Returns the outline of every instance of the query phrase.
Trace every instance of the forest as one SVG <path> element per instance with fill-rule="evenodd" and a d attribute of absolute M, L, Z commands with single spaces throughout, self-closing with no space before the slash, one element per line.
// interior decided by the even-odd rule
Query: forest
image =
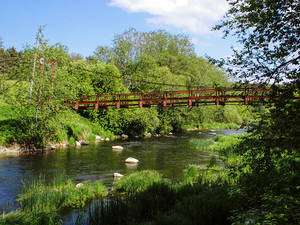
<path fill-rule="evenodd" d="M 19 52 L 12 48 L 7 49 L 1 48 L 2 77 L 1 82 L 1 108 L 2 122 L 0 140 L 2 144 L 18 143 L 26 148 L 37 147 L 42 147 L 49 143 L 67 143 L 74 144 L 75 140 L 95 141 L 95 135 L 112 138 L 117 135 L 142 136 L 148 133 L 155 134 L 166 134 L 170 132 L 180 132 L 189 128 L 212 127 L 236 128 L 253 120 L 257 117 L 257 112 L 263 110 L 263 105 L 256 108 L 236 105 L 220 107 L 208 106 L 196 108 L 171 108 L 137 109 L 81 110 L 78 114 L 71 108 L 63 104 L 67 100 L 71 100 L 80 95 L 109 94 L 163 91 L 173 91 L 195 89 L 227 87 L 233 87 L 235 84 L 222 69 L 215 66 L 205 59 L 197 56 L 191 42 L 186 35 L 173 35 L 162 30 L 150 32 L 139 32 L 132 28 L 121 34 L 115 36 L 112 47 L 98 46 L 93 55 L 85 59 L 78 54 L 68 54 L 67 47 L 60 44 L 49 46 L 43 38 L 42 27 L 37 34 L 37 48 L 28 48 Z M 42 56 L 45 62 L 41 65 L 39 60 Z M 38 68 L 42 66 L 42 70 Z"/>

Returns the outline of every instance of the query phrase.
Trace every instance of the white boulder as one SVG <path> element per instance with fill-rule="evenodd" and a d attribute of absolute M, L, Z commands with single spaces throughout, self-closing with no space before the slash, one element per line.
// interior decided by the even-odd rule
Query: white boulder
<path fill-rule="evenodd" d="M 112 146 L 112 149 L 117 150 L 123 150 L 125 148 L 121 146 Z"/>
<path fill-rule="evenodd" d="M 75 147 L 76 145 L 77 147 L 81 146 L 81 143 L 78 141 L 76 141 L 75 143 Z"/>
<path fill-rule="evenodd" d="M 102 141 L 100 140 L 102 139 L 101 136 L 96 135 L 95 138 L 96 142 Z"/>
<path fill-rule="evenodd" d="M 76 184 L 76 188 L 79 188 L 83 186 L 85 184 L 81 183 L 77 183 L 79 184 Z"/>
<path fill-rule="evenodd" d="M 112 175 L 116 178 L 120 178 L 124 176 L 125 175 L 123 175 L 119 173 L 115 173 Z"/>
<path fill-rule="evenodd" d="M 125 162 L 126 163 L 138 163 L 139 161 L 139 160 L 132 157 L 130 157 L 126 159 Z"/>

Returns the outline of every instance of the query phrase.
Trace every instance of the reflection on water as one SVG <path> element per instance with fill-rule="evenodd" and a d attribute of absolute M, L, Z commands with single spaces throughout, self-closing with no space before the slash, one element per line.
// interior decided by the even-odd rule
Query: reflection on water
<path fill-rule="evenodd" d="M 49 152 L 42 154 L 27 156 L 16 158 L 8 158 L 0 159 L 0 207 L 12 210 L 16 208 L 15 200 L 22 187 L 22 180 L 27 180 L 42 174 L 50 181 L 54 175 L 63 171 L 77 182 L 81 182 L 85 180 L 92 180 L 90 181 L 101 180 L 109 187 L 113 184 L 113 173 L 116 172 L 123 174 L 128 174 L 136 171 L 148 169 L 153 169 L 162 173 L 164 177 L 175 179 L 180 179 L 183 173 L 183 169 L 190 164 L 207 164 L 211 157 L 210 153 L 190 149 L 188 145 L 190 137 L 210 138 L 215 136 L 204 132 L 193 132 L 179 136 L 174 136 L 136 140 L 105 142 L 95 145 L 84 146 L 80 148 L 71 148 Z M 221 130 L 213 132 L 219 134 L 223 134 L 227 135 L 245 132 L 243 130 Z M 125 159 L 131 156 L 140 160 L 139 165 L 129 165 L 124 163 Z M 120 145 L 124 146 L 124 151 L 112 151 L 112 145 Z M 7 206 L 8 201 L 13 204 Z"/>

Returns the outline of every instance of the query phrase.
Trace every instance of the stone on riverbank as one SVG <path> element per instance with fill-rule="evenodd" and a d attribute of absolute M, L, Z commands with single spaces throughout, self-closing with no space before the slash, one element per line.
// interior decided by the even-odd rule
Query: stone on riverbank
<path fill-rule="evenodd" d="M 150 133 L 146 133 L 145 136 L 147 138 L 149 138 L 153 135 Z"/>
<path fill-rule="evenodd" d="M 85 141 L 81 141 L 80 143 L 82 146 L 87 145 L 89 145 L 89 143 Z"/>
<path fill-rule="evenodd" d="M 76 140 L 75 145 L 77 147 L 81 146 L 81 144 L 78 140 L 77 142 Z"/>
<path fill-rule="evenodd" d="M 116 178 L 120 178 L 124 176 L 125 175 L 123 175 L 119 173 L 115 173 L 112 175 Z"/>
<path fill-rule="evenodd" d="M 139 160 L 132 157 L 130 157 L 126 159 L 125 162 L 126 163 L 134 163 L 135 164 L 139 162 Z"/>
<path fill-rule="evenodd" d="M 128 139 L 128 135 L 124 134 L 122 134 L 121 137 L 123 140 Z"/>
<path fill-rule="evenodd" d="M 101 136 L 96 135 L 95 138 L 96 142 L 100 142 L 102 140 Z"/>

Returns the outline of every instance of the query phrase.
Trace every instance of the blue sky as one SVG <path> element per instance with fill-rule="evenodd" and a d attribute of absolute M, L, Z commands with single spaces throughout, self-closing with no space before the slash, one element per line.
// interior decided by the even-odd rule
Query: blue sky
<path fill-rule="evenodd" d="M 85 56 L 92 55 L 97 46 L 102 45 L 111 45 L 114 35 L 121 33 L 129 28 L 133 27 L 140 31 L 151 31 L 159 29 L 163 29 L 173 34 L 184 33 L 190 37 L 195 46 L 196 51 L 199 56 L 203 56 L 206 54 L 213 57 L 225 57 L 231 53 L 230 46 L 235 44 L 233 39 L 226 40 L 222 39 L 222 34 L 218 32 L 210 32 L 211 27 L 223 16 L 227 9 L 227 4 L 225 0 L 52 0 L 48 1 L 28 0 L 1 0 L 0 27 L 0 35 L 6 48 L 13 46 L 20 50 L 27 44 L 33 45 L 36 32 L 39 26 L 46 24 L 47 26 L 44 32 L 46 38 L 52 44 L 59 42 L 65 45 L 69 48 L 69 53 L 75 52 Z"/>

